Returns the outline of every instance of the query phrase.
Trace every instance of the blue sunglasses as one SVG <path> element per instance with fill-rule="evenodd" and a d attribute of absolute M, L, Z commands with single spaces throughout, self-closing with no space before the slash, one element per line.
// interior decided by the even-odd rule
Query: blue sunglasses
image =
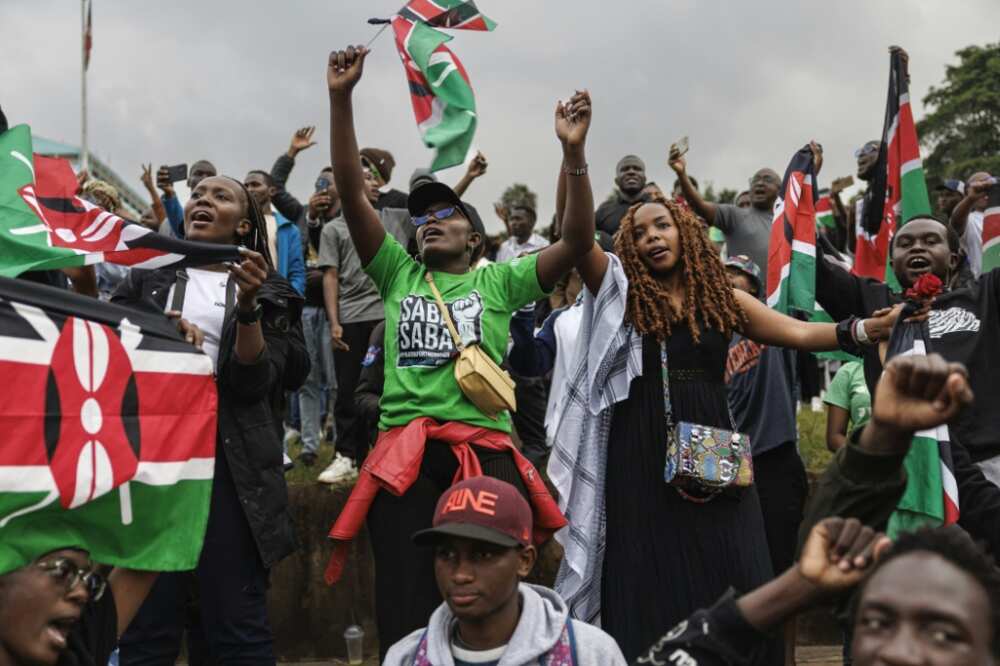
<path fill-rule="evenodd" d="M 414 216 L 410 218 L 413 225 L 419 227 L 429 222 L 432 218 L 438 221 L 442 221 L 452 216 L 458 208 L 455 207 L 447 207 L 434 212 L 419 216 Z"/>

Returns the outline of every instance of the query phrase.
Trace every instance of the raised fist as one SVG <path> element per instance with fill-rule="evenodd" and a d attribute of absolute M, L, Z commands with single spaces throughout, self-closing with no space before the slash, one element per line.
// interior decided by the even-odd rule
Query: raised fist
<path fill-rule="evenodd" d="M 350 93 L 362 76 L 364 61 L 370 51 L 366 47 L 360 46 L 348 46 L 345 50 L 331 52 L 328 61 L 327 75 L 329 92 L 334 93 Z"/>

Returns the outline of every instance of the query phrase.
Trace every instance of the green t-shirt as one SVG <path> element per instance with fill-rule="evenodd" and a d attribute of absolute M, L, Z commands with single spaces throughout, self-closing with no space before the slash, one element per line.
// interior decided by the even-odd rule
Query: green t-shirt
<path fill-rule="evenodd" d="M 457 351 L 425 277 L 426 267 L 412 259 L 395 239 L 388 235 L 373 260 L 364 268 L 378 288 L 385 305 L 384 373 L 385 378 L 379 426 L 383 430 L 407 424 L 415 418 L 429 417 L 439 421 L 456 421 L 506 432 L 511 430 L 510 414 L 505 412 L 495 420 L 489 418 L 465 397 L 454 378 L 454 359 Z M 545 296 L 536 274 L 537 255 L 529 255 L 504 263 L 495 263 L 464 274 L 431 273 L 464 344 L 478 343 L 498 365 L 506 353 L 511 315 L 518 309 Z"/>
<path fill-rule="evenodd" d="M 852 430 L 863 426 L 869 419 L 871 415 L 871 397 L 865 380 L 862 362 L 853 361 L 845 364 L 839 369 L 827 390 L 824 398 L 824 402 L 840 407 L 848 411 L 852 425 Z"/>

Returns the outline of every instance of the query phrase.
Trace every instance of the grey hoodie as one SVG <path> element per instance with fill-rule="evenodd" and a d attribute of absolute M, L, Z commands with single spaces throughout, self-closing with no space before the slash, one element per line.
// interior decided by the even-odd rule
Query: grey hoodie
<path fill-rule="evenodd" d="M 523 603 L 521 616 L 498 666 L 536 666 L 543 655 L 555 645 L 561 634 L 568 615 L 567 606 L 558 594 L 549 588 L 522 583 L 519 590 Z M 600 629 L 577 620 L 572 620 L 578 666 L 626 665 L 626 661 L 614 640 Z M 433 666 L 454 666 L 450 645 L 456 620 L 445 602 L 431 616 L 428 626 L 428 658 Z M 417 649 L 425 630 L 420 628 L 393 645 L 387 653 L 383 666 L 412 666 Z"/>

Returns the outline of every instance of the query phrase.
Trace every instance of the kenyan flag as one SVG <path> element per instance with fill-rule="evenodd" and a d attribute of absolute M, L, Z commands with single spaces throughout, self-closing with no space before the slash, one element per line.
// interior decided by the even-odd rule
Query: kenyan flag
<path fill-rule="evenodd" d="M 414 22 L 422 22 L 437 28 L 452 29 L 463 29 L 485 31 L 491 31 L 496 27 L 496 23 L 481 13 L 476 6 L 475 2 L 470 0 L 411 0 L 398 14 L 403 17 Z"/>
<path fill-rule="evenodd" d="M 893 274 L 888 265 L 890 240 L 897 227 L 915 217 L 931 215 L 931 208 L 919 148 L 919 144 L 910 103 L 908 72 L 899 51 L 891 52 L 889 86 L 881 148 L 869 189 L 865 194 L 862 218 L 856 228 L 856 257 L 853 271 L 856 275 L 895 282 Z"/>
<path fill-rule="evenodd" d="M 819 197 L 816 203 L 815 211 L 816 215 L 816 224 L 817 230 L 824 229 L 836 229 L 836 224 L 830 192 L 829 188 L 825 188 L 819 191 Z"/>
<path fill-rule="evenodd" d="M 776 199 L 769 246 L 766 293 L 768 306 L 786 314 L 796 310 L 812 315 L 815 305 L 815 268 L 816 246 L 815 197 L 814 183 L 815 169 L 811 148 L 807 145 L 794 154 L 786 170 L 781 189 L 781 195 Z"/>
<path fill-rule="evenodd" d="M 904 462 L 907 475 L 907 487 L 889 522 L 887 533 L 892 538 L 896 538 L 900 533 L 917 530 L 926 527 L 955 523 L 959 517 L 959 497 L 952 458 L 949 429 L 946 424 L 935 429 L 916 433 Z M 908 302 L 892 331 L 887 350 L 887 359 L 900 355 L 925 355 L 931 351 L 930 338 L 926 322 L 906 322 L 905 319 L 913 314 L 917 308 Z"/>
<path fill-rule="evenodd" d="M 77 180 L 68 161 L 61 159 L 33 155 L 30 128 L 26 125 L 20 125 L 0 133 L 0 276 L 14 277 L 25 271 L 75 267 L 107 262 L 142 268 L 156 268 L 168 265 L 198 265 L 240 260 L 236 247 L 180 240 L 164 236 L 142 225 L 125 220 L 76 196 Z"/>
<path fill-rule="evenodd" d="M 483 30 L 492 30 L 496 25 L 477 11 L 474 3 L 451 0 L 413 0 L 392 19 L 398 51 L 404 65 L 417 124 L 425 145 L 437 151 L 430 170 L 436 171 L 461 164 L 470 150 L 477 123 L 475 100 L 468 74 L 460 61 L 444 44 L 453 38 L 431 27 Z"/>
<path fill-rule="evenodd" d="M 989 193 L 989 198 L 983 221 L 982 242 L 983 253 L 982 258 L 982 273 L 984 274 L 1000 266 L 1000 183 L 991 186 Z"/>
<path fill-rule="evenodd" d="M 0 376 L 3 380 L 0 414 L 4 443 L 0 448 L 0 574 L 22 566 L 51 550 L 73 546 L 88 549 L 95 561 L 138 569 L 162 571 L 190 570 L 196 566 L 208 517 L 215 458 L 217 397 L 211 359 L 184 343 L 164 316 L 139 312 L 30 282 L 0 277 Z"/>

